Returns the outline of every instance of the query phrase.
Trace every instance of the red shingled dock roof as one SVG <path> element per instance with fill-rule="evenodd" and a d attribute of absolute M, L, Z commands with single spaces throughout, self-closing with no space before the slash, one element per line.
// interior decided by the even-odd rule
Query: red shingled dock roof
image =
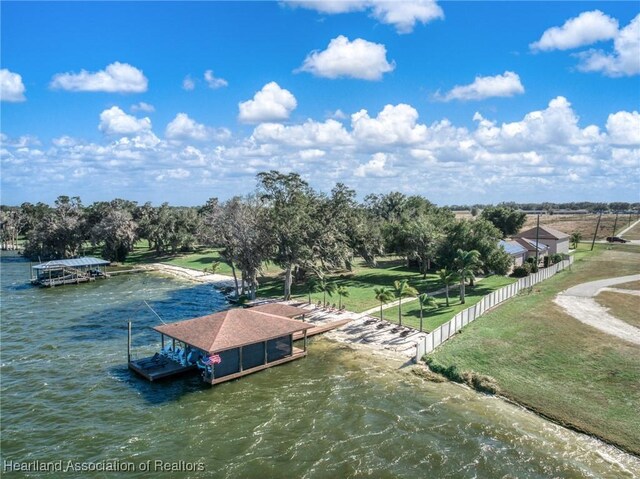
<path fill-rule="evenodd" d="M 312 325 L 285 317 L 256 310 L 256 308 L 236 308 L 210 315 L 154 327 L 156 331 L 209 353 L 217 352 L 284 336 L 312 328 Z"/>
<path fill-rule="evenodd" d="M 256 306 L 249 308 L 253 311 L 257 311 L 274 315 L 281 316 L 289 318 L 294 318 L 303 315 L 308 312 L 307 310 L 286 304 L 278 303 L 267 303 L 262 305 Z"/>

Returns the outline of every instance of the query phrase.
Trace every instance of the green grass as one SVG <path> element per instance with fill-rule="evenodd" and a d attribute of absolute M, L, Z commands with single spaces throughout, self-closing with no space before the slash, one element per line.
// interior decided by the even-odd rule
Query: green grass
<path fill-rule="evenodd" d="M 464 330 L 427 357 L 439 368 L 454 368 L 460 373 L 468 371 L 494 378 L 502 394 L 562 424 L 592 434 L 635 454 L 640 454 L 640 416 L 637 409 L 640 402 L 640 348 L 583 324 L 564 313 L 553 301 L 557 293 L 577 284 L 604 278 L 640 273 L 640 256 L 638 249 L 622 245 L 611 247 L 597 247 L 593 253 L 582 254 L 572 267 L 537 285 L 531 294 L 521 294 L 467 326 Z"/>
<path fill-rule="evenodd" d="M 640 328 L 640 296 L 637 296 L 623 293 L 619 293 L 607 291 L 603 291 L 594 298 L 599 304 L 609 309 L 609 313 L 619 319 L 637 328 Z"/>
<path fill-rule="evenodd" d="M 444 294 L 435 296 L 440 307 L 438 309 L 424 310 L 424 319 L 423 326 L 425 331 L 431 331 L 450 320 L 459 312 L 474 305 L 485 296 L 502 287 L 517 281 L 518 279 L 495 275 L 484 278 L 473 287 L 466 286 L 465 304 L 460 303 L 458 287 L 450 288 L 449 297 L 450 295 L 449 307 L 446 306 Z M 420 310 L 419 301 L 415 300 L 402 305 L 402 324 L 418 329 L 420 325 Z M 396 306 L 383 311 L 383 318 L 391 322 L 398 323 L 398 314 L 399 308 Z M 379 311 L 372 316 L 380 317 Z M 443 286 L 436 285 L 438 289 Z"/>
<path fill-rule="evenodd" d="M 168 254 L 157 256 L 154 250 L 149 250 L 147 240 L 142 240 L 137 242 L 132 253 L 129 254 L 123 265 L 132 267 L 140 264 L 163 263 L 200 270 L 207 268 L 211 268 L 212 263 L 215 261 L 221 262 L 216 272 L 220 274 L 226 274 L 231 275 L 231 268 L 220 259 L 219 249 L 202 247 L 197 247 L 195 251 L 187 253 Z"/>
<path fill-rule="evenodd" d="M 379 287 L 391 288 L 395 280 L 407 279 L 409 284 L 422 292 L 439 288 L 436 274 L 428 274 L 424 280 L 420 273 L 405 266 L 404 260 L 396 258 L 388 258 L 378 261 L 378 268 L 369 268 L 361 261 L 355 261 L 353 271 L 327 275 L 328 279 L 338 286 L 345 286 L 350 293 L 349 297 L 343 299 L 343 303 L 349 311 L 361 312 L 376 306 L 379 304 L 375 297 L 374 288 Z M 258 297 L 281 297 L 283 293 L 284 282 L 282 276 L 260 278 L 260 288 L 258 292 Z M 292 297 L 307 302 L 308 296 L 304 284 L 292 286 Z M 312 293 L 312 302 L 316 303 L 323 300 L 323 293 Z M 332 297 L 327 296 L 327 303 L 339 305 L 339 299 L 335 293 Z"/>
<path fill-rule="evenodd" d="M 623 235 L 623 238 L 629 240 L 640 240 L 640 224 L 636 224 L 633 228 Z"/>
<path fill-rule="evenodd" d="M 349 311 L 360 312 L 378 305 L 373 291 L 375 287 L 392 287 L 395 280 L 407 279 L 411 285 L 422 292 L 439 288 L 435 274 L 428 274 L 425 280 L 420 273 L 405 266 L 404 259 L 396 257 L 385 257 L 378 260 L 378 268 L 369 268 L 363 261 L 358 259 L 354 262 L 352 271 L 346 271 L 327 275 L 328 279 L 338 286 L 345 286 L 350 293 L 349 297 L 343 299 L 343 303 Z M 127 258 L 123 265 L 127 267 L 158 262 L 200 270 L 210 267 L 215 260 L 220 262 L 217 273 L 231 276 L 232 272 L 230 266 L 222 261 L 219 254 L 220 249 L 199 247 L 194 252 L 157 256 L 153 250 L 149 250 L 147 241 L 139 241 L 135 246 L 134 250 Z M 282 269 L 272 263 L 268 263 L 263 266 L 262 274 L 259 278 L 258 298 L 275 298 L 283 296 L 284 280 Z M 303 301 L 308 300 L 305 284 L 294 284 L 292 288 L 292 298 Z M 339 304 L 338 296 L 334 294 L 332 297 L 327 296 L 327 302 Z M 312 302 L 323 300 L 322 293 L 313 293 Z"/>

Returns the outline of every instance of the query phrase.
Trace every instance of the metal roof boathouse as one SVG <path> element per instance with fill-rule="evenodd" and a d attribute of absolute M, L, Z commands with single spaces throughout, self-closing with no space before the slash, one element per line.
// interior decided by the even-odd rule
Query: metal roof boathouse
<path fill-rule="evenodd" d="M 161 351 L 152 357 L 132 361 L 129 346 L 129 368 L 151 381 L 197 369 L 201 371 L 203 380 L 211 385 L 238 378 L 274 366 L 298 359 L 307 355 L 307 331 L 313 325 L 290 318 L 304 315 L 305 310 L 286 305 L 273 305 L 267 308 L 259 307 L 245 309 L 237 308 L 201 317 L 158 326 L 152 328 L 161 334 Z M 303 349 L 293 347 L 294 336 L 297 332 L 305 340 Z M 273 315 L 263 309 L 281 312 Z"/>
<path fill-rule="evenodd" d="M 108 277 L 106 269 L 110 262 L 102 259 L 91 257 L 82 257 L 78 258 L 51 261 L 32 266 L 32 276 L 31 280 L 32 284 L 47 287 L 51 287 L 70 284 L 77 284 L 92 281 L 98 278 L 104 278 Z"/>

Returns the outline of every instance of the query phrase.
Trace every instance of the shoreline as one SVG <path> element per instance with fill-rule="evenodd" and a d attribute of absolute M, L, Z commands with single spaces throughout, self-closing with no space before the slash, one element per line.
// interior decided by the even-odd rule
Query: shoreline
<path fill-rule="evenodd" d="M 388 356 L 392 356 L 397 359 L 404 362 L 411 361 L 415 356 L 415 343 L 425 337 L 427 333 L 421 333 L 411 328 L 398 326 L 385 320 L 368 316 L 367 311 L 360 313 L 345 310 L 340 312 L 329 308 L 324 308 L 305 302 L 291 300 L 285 302 L 308 310 L 311 314 L 305 319 L 319 325 L 327 324 L 332 321 L 351 319 L 349 323 L 337 329 L 328 332 L 324 335 L 341 343 L 351 345 L 358 349 L 365 349 Z M 201 283 L 208 283 L 217 288 L 234 288 L 234 278 L 224 275 L 204 273 L 198 270 L 159 263 L 141 266 L 147 270 L 171 275 L 179 278 Z"/>
<path fill-rule="evenodd" d="M 143 270 L 164 273 L 166 273 L 172 276 L 193 281 L 195 282 L 212 284 L 215 288 L 235 288 L 235 282 L 233 277 L 219 274 L 206 273 L 202 271 L 194 269 L 162 263 L 153 263 L 138 266 Z"/>
<path fill-rule="evenodd" d="M 556 425 L 587 436 L 615 449 L 640 459 L 640 455 L 621 445 L 609 441 L 589 431 L 574 425 L 509 396 L 505 391 L 493 394 L 481 391 L 466 384 L 454 381 L 431 370 L 424 361 L 414 362 L 416 340 L 426 335 L 410 328 L 403 327 L 401 331 L 410 330 L 409 334 L 403 337 L 398 333 L 392 333 L 391 330 L 398 328 L 396 324 L 368 316 L 366 311 L 360 314 L 348 311 L 337 312 L 318 307 L 312 304 L 288 301 L 287 304 L 294 304 L 310 311 L 309 320 L 318 325 L 341 319 L 354 318 L 348 324 L 323 334 L 322 337 L 339 344 L 345 345 L 355 351 L 362 351 L 375 357 L 398 361 L 399 369 L 409 366 L 417 366 L 441 377 L 448 382 L 465 388 L 472 389 L 478 394 L 489 395 L 526 410 Z M 201 283 L 210 283 L 217 287 L 234 287 L 233 278 L 222 275 L 213 275 L 187 268 L 159 263 L 153 263 L 144 269 L 169 274 L 173 276 Z M 435 382 L 427 378 L 422 379 L 426 381 Z"/>

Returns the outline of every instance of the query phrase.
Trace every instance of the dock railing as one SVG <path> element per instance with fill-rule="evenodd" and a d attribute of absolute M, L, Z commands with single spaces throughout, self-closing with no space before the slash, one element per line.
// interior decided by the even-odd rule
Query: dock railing
<path fill-rule="evenodd" d="M 452 319 L 435 329 L 416 344 L 416 354 L 413 361 L 418 362 L 426 354 L 431 352 L 471 322 L 483 315 L 484 313 L 517 294 L 521 291 L 530 288 L 536 284 L 549 278 L 573 264 L 573 256 L 569 256 L 569 258 L 543 269 L 536 273 L 520 279 L 516 282 L 499 289 L 484 297 L 479 302 L 468 308 L 457 313 Z"/>

